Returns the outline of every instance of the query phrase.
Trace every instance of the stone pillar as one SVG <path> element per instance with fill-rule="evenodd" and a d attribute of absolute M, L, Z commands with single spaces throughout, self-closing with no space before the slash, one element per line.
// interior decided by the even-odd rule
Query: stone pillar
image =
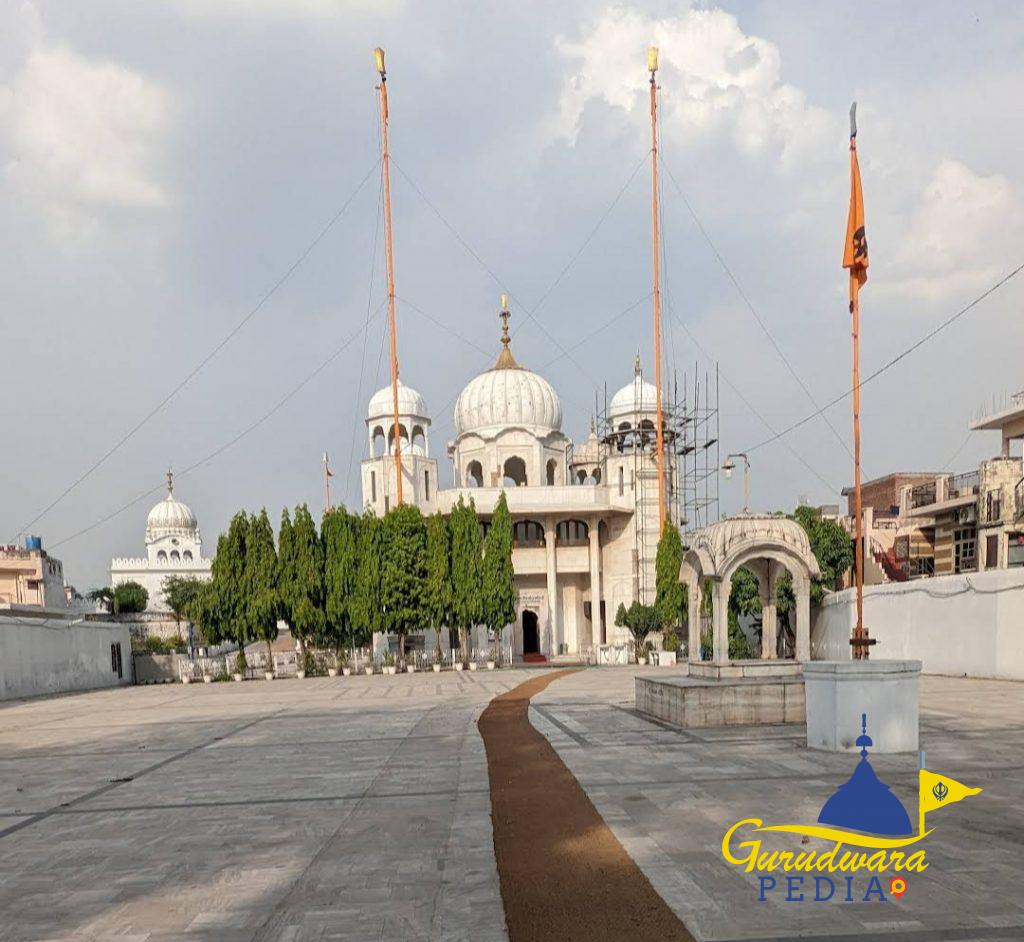
<path fill-rule="evenodd" d="M 688 590 L 688 660 L 693 663 L 701 660 L 700 641 L 701 617 L 701 580 L 690 576 L 687 580 Z"/>
<path fill-rule="evenodd" d="M 780 567 L 778 563 L 772 560 L 767 560 L 763 579 L 760 583 L 760 595 L 762 606 L 762 636 L 761 659 L 775 659 L 777 655 L 777 583 Z"/>
<path fill-rule="evenodd" d="M 728 604 L 731 586 L 731 579 L 724 579 L 713 583 L 713 661 L 717 664 L 726 663 L 729 659 L 728 636 Z"/>
<path fill-rule="evenodd" d="M 600 571 L 601 557 L 599 541 L 599 521 L 595 519 L 589 522 L 589 547 L 592 630 L 592 644 L 595 650 L 597 646 L 603 642 L 603 630 L 600 605 L 601 597 L 601 575 Z"/>
<path fill-rule="evenodd" d="M 558 646 L 561 640 L 560 625 L 560 612 L 556 571 L 556 531 L 554 521 L 545 523 L 546 570 L 546 582 L 551 644 L 552 650 L 548 653 L 556 655 L 559 651 Z"/>
<path fill-rule="evenodd" d="M 795 659 L 802 662 L 811 661 L 810 642 L 810 580 L 806 575 L 802 575 L 798 578 L 794 577 L 793 584 L 796 606 L 796 636 Z"/>

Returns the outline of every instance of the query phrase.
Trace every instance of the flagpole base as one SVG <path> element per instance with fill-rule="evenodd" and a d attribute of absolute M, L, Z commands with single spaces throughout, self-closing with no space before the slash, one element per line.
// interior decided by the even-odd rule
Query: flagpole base
<path fill-rule="evenodd" d="M 917 752 L 919 741 L 919 683 L 921 660 L 878 660 L 812 661 L 804 662 L 804 674 L 808 748 L 837 752 L 858 752 L 856 741 L 861 732 L 861 714 L 866 712 L 874 754 Z"/>

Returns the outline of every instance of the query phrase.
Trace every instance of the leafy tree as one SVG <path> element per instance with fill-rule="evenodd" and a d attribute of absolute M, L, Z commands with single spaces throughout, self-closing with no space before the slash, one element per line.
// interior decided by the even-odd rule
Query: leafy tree
<path fill-rule="evenodd" d="M 166 577 L 163 581 L 162 588 L 164 600 L 174 616 L 178 629 L 181 634 L 181 622 L 183 618 L 190 619 L 189 610 L 201 590 L 202 580 L 192 576 L 181 576 L 174 575 Z"/>
<path fill-rule="evenodd" d="M 355 604 L 359 567 L 360 518 L 348 512 L 343 505 L 325 512 L 321 526 L 321 539 L 323 544 L 325 581 L 325 636 L 338 654 L 346 639 L 354 643 Z"/>
<path fill-rule="evenodd" d="M 482 620 L 481 540 L 479 523 L 473 501 L 466 505 L 461 497 L 453 509 L 450 518 L 452 546 L 451 557 L 454 621 L 459 630 L 460 647 L 463 664 L 469 660 L 469 630 Z"/>
<path fill-rule="evenodd" d="M 287 569 L 282 569 L 282 575 L 287 582 L 290 599 L 291 628 L 298 642 L 300 663 L 306 663 L 306 640 L 321 635 L 325 624 L 324 607 L 324 581 L 323 550 L 314 523 L 306 504 L 296 507 L 291 532 L 291 551 Z"/>
<path fill-rule="evenodd" d="M 635 655 L 638 662 L 640 658 L 645 656 L 646 643 L 649 635 L 660 628 L 660 616 L 655 605 L 645 605 L 635 600 L 621 617 L 623 624 L 629 631 L 633 639 Z M 616 614 L 616 625 L 620 620 L 620 613 Z"/>
<path fill-rule="evenodd" d="M 212 565 L 212 577 L 218 602 L 222 636 L 231 638 L 238 646 L 237 664 L 241 670 L 246 666 L 245 645 L 251 638 L 248 615 L 248 588 L 246 580 L 246 563 L 247 543 L 251 522 L 244 511 L 240 511 L 231 518 L 227 532 L 218 539 L 217 552 Z"/>
<path fill-rule="evenodd" d="M 390 511 L 384 518 L 384 550 L 380 593 L 386 630 L 399 636 L 399 656 L 404 660 L 406 635 L 411 631 L 422 626 L 426 620 L 427 539 L 426 526 L 419 508 L 410 504 L 402 504 Z"/>
<path fill-rule="evenodd" d="M 383 560 L 383 523 L 370 510 L 360 520 L 358 546 L 358 564 L 355 595 L 352 601 L 353 626 L 356 632 L 356 644 L 365 645 L 371 642 L 373 634 L 384 630 L 382 607 L 380 594 Z"/>
<path fill-rule="evenodd" d="M 149 598 L 148 592 L 139 582 L 127 581 L 116 585 L 113 589 L 113 614 L 122 614 L 139 613 L 145 611 Z"/>
<path fill-rule="evenodd" d="M 114 595 L 112 588 L 108 587 L 94 588 L 87 594 L 87 598 L 93 601 L 102 603 L 107 612 L 112 612 Z"/>
<path fill-rule="evenodd" d="M 655 605 L 658 611 L 661 628 L 668 633 L 676 634 L 687 618 L 687 590 L 680 580 L 680 572 L 683 554 L 682 544 L 678 529 L 667 519 L 657 547 L 656 562 L 656 598 Z"/>
<path fill-rule="evenodd" d="M 483 543 L 483 557 L 481 573 L 482 591 L 481 613 L 483 622 L 495 635 L 495 648 L 499 643 L 501 630 L 516 619 L 516 595 L 512 558 L 512 525 L 504 491 L 501 492 L 491 519 L 491 524 Z"/>
<path fill-rule="evenodd" d="M 732 575 L 728 611 L 728 658 L 733 659 L 747 659 L 754 656 L 748 638 L 739 625 L 740 617 L 759 616 L 762 609 L 759 584 L 755 576 L 748 569 L 740 568 Z"/>
<path fill-rule="evenodd" d="M 427 538 L 426 615 L 435 633 L 435 650 L 439 658 L 441 649 L 441 628 L 453 625 L 451 570 L 451 542 L 448 522 L 441 513 L 437 512 L 427 519 Z"/>
<path fill-rule="evenodd" d="M 271 523 L 264 507 L 259 515 L 251 518 L 246 547 L 244 588 L 246 593 L 245 617 L 247 624 L 247 635 L 266 642 L 268 657 L 268 670 L 272 669 L 273 661 L 272 644 L 279 634 L 277 625 L 280 609 L 278 586 L 278 560 Z"/>
<path fill-rule="evenodd" d="M 187 616 L 196 624 L 201 638 L 206 645 L 217 644 L 229 637 L 229 625 L 224 613 L 224 607 L 219 596 L 216 584 L 212 581 L 205 581 L 200 584 L 198 592 L 187 608 Z M 226 538 L 223 534 L 218 541 L 219 549 Z"/>

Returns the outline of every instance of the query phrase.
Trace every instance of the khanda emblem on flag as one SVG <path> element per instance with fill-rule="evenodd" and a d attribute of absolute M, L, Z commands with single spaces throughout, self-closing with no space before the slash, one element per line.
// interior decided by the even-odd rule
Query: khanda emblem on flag
<path fill-rule="evenodd" d="M 933 796 L 940 802 L 944 801 L 949 793 L 949 787 L 943 782 L 941 781 L 936 783 L 932 789 Z"/>

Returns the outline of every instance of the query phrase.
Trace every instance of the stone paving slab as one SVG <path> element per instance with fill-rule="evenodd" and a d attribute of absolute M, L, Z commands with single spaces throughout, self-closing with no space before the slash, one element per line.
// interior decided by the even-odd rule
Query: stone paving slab
<path fill-rule="evenodd" d="M 474 723 L 490 699 L 531 675 L 524 670 L 276 681 L 134 688 L 3 704 L 0 713 L 0 941 L 51 940 L 218 940 L 434 940 L 498 942 L 507 939 L 493 855 L 485 754 Z"/>
<path fill-rule="evenodd" d="M 911 876 L 906 896 L 884 903 L 787 903 L 779 892 L 759 904 L 756 878 L 721 860 L 721 836 L 736 819 L 755 816 L 774 823 L 814 822 L 823 803 L 851 773 L 857 758 L 806 750 L 804 725 L 683 730 L 648 719 L 633 710 L 634 669 L 593 669 L 566 678 L 535 697 L 530 719 L 549 739 L 622 843 L 692 932 L 702 939 L 874 938 L 914 940 L 1024 938 L 1024 897 L 1019 888 L 1024 865 L 1024 684 L 925 676 L 921 686 L 922 747 L 928 751 L 928 767 L 986 791 L 928 819 L 937 832 L 927 841 L 928 872 Z M 875 756 L 873 767 L 916 817 L 916 759 L 910 756 Z"/>

